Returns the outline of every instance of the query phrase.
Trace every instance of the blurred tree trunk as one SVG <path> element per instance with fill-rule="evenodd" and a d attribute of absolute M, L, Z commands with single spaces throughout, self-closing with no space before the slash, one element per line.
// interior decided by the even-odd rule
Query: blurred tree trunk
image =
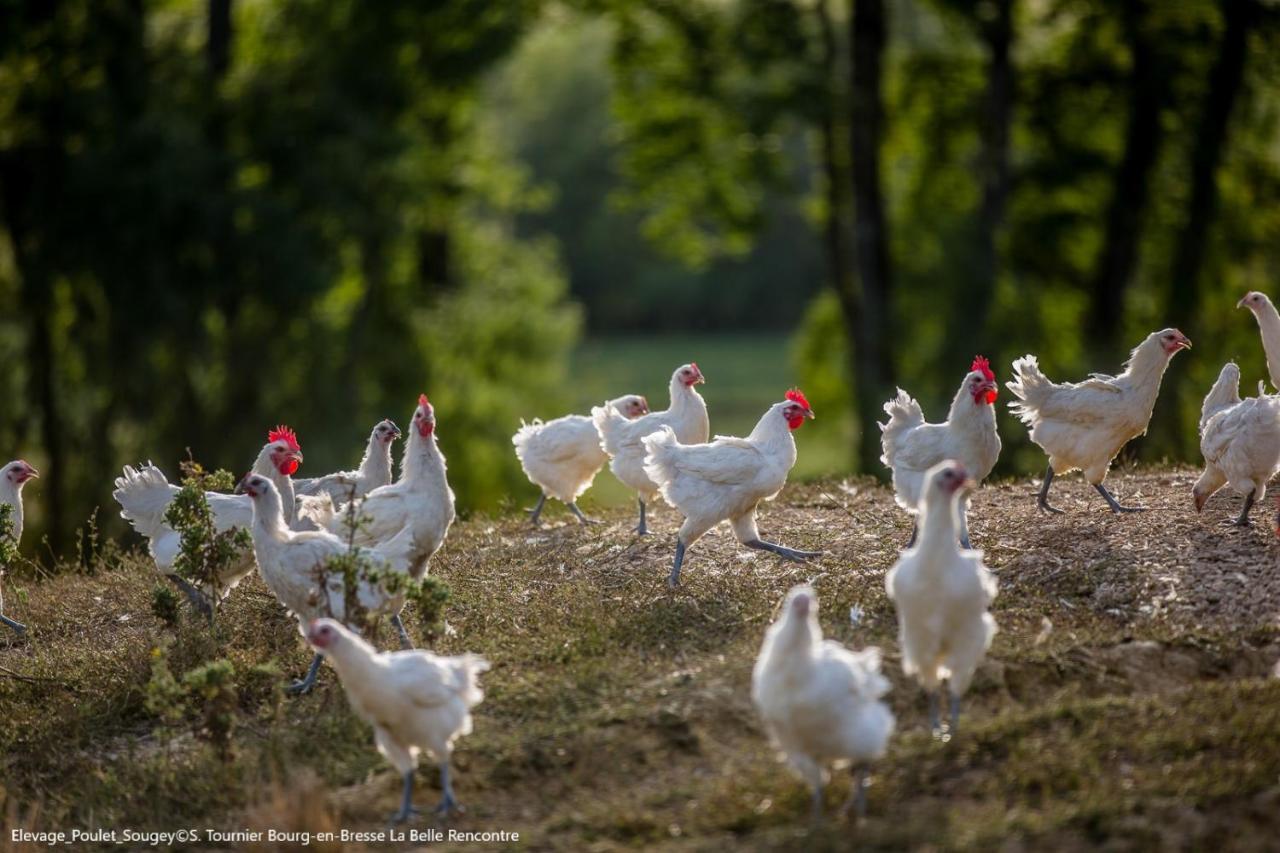
<path fill-rule="evenodd" d="M 1217 215 L 1219 197 L 1217 173 L 1226 150 L 1228 129 L 1234 107 L 1243 89 L 1248 35 L 1255 22 L 1259 8 L 1255 0 L 1222 0 L 1224 28 L 1203 96 L 1190 159 L 1190 193 L 1183 225 L 1174 247 L 1174 260 L 1170 275 L 1166 305 L 1169 322 L 1195 338 L 1195 329 L 1190 329 L 1200 303 L 1200 287 L 1210 230 Z M 1157 422 L 1155 431 L 1160 444 L 1190 458 L 1195 456 L 1195 435 L 1178 428 L 1181 420 L 1166 418 Z M 1177 382 L 1171 386 L 1173 411 L 1180 413 L 1184 405 L 1185 391 Z"/>
<path fill-rule="evenodd" d="M 822 110 L 820 125 L 826 204 L 823 226 L 828 278 L 842 307 L 847 333 L 847 373 L 852 387 L 850 402 L 855 422 L 860 422 L 863 412 L 859 404 L 859 387 L 853 386 L 859 360 L 855 355 L 856 319 L 860 302 L 853 264 L 854 255 L 849 212 L 849 188 L 851 183 L 847 155 L 849 129 L 846 120 L 849 107 L 847 89 L 841 77 L 842 67 L 840 43 L 828 0 L 818 0 L 815 9 L 821 31 L 823 78 L 827 84 L 828 96 Z"/>
<path fill-rule="evenodd" d="M 850 86 L 850 148 L 854 210 L 853 245 L 854 263 L 860 287 L 841 301 L 852 344 L 859 435 L 856 461 L 861 471 L 881 473 L 879 435 L 875 427 L 881 405 L 894 391 L 891 267 L 888 246 L 888 227 L 881 188 L 880 157 L 884 131 L 882 92 L 883 62 L 887 36 L 885 0 L 855 0 L 850 22 L 851 67 Z"/>
<path fill-rule="evenodd" d="M 999 255 L 999 237 L 1004 224 L 1010 188 L 1010 131 L 1013 110 L 1015 81 L 1010 55 L 1013 38 L 1013 0 L 994 0 L 993 4 L 978 4 L 978 27 L 988 52 L 987 79 L 983 105 L 982 147 L 980 169 L 983 193 L 981 206 L 975 298 L 969 305 L 969 310 L 976 313 L 974 324 L 959 324 L 970 339 L 962 354 L 967 357 L 978 346 L 987 346 L 987 330 L 996 295 L 1000 270 Z"/>
<path fill-rule="evenodd" d="M 1091 315 L 1085 331 L 1096 356 L 1114 360 L 1118 350 L 1126 343 L 1121 341 L 1125 294 L 1136 267 L 1143 226 L 1150 199 L 1150 178 L 1163 136 L 1160 115 L 1170 93 L 1172 74 L 1160 51 L 1157 34 L 1151 29 L 1148 0 L 1124 0 L 1122 7 L 1123 25 L 1131 56 L 1131 69 L 1129 77 L 1129 106 L 1122 157 L 1113 178 L 1112 194 L 1104 224 L 1103 245 L 1095 267 L 1091 289 Z"/>

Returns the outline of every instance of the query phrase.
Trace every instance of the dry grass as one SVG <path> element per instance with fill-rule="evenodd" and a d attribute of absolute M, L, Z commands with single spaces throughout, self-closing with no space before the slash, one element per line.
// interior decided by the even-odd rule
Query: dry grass
<path fill-rule="evenodd" d="M 1116 493 L 1153 507 L 1146 515 L 1115 517 L 1078 478 L 1054 485 L 1064 517 L 1039 516 L 1027 481 L 986 488 L 975 497 L 971 528 L 1002 586 L 995 610 L 1001 631 L 970 695 L 964 729 L 950 744 L 937 743 L 924 732 L 924 699 L 901 675 L 883 578 L 910 529 L 888 494 L 868 481 L 792 486 L 761 515 L 765 534 L 795 547 L 823 547 L 827 556 L 806 566 L 741 549 L 723 529 L 691 550 L 680 592 L 664 587 L 676 518 L 670 509 L 655 512 L 652 538 L 635 540 L 628 511 L 608 511 L 605 525 L 583 529 L 553 510 L 549 526 L 533 532 L 517 516 L 461 522 L 432 567 L 454 590 L 440 652 L 482 652 L 496 664 L 483 680 L 488 695 L 456 757 L 456 787 L 469 812 L 451 825 L 464 830 L 519 830 L 526 845 L 539 849 L 844 847 L 852 840 L 872 848 L 1194 848 L 1263 849 L 1280 835 L 1280 681 L 1270 675 L 1280 655 L 1280 548 L 1261 507 L 1252 531 L 1226 527 L 1239 502 L 1219 495 L 1201 517 L 1191 511 L 1189 470 L 1116 474 Z M 150 614 L 150 568 L 126 559 L 114 570 L 26 583 L 27 601 L 12 595 L 14 615 L 32 628 L 25 641 L 0 633 L 0 812 L 6 825 L 176 827 L 378 828 L 397 803 L 399 782 L 373 751 L 368 729 L 352 717 L 331 670 L 312 696 L 289 701 L 259 682 L 243 682 L 234 758 L 226 762 L 181 726 L 164 728 L 143 706 L 154 647 L 165 644 L 175 673 L 216 655 L 230 658 L 241 672 L 272 658 L 284 673 L 300 673 L 308 659 L 298 635 L 255 578 L 232 594 L 217 639 L 194 621 L 169 630 Z M 815 581 L 827 635 L 848 644 L 883 646 L 901 732 L 876 773 L 867 822 L 810 827 L 804 787 L 777 764 L 758 727 L 748 696 L 751 666 L 764 629 L 790 585 Z M 436 797 L 434 773 L 421 772 L 420 805 Z M 841 778 L 828 794 L 833 807 L 847 790 Z M 855 604 L 866 614 L 855 628 L 847 616 Z"/>

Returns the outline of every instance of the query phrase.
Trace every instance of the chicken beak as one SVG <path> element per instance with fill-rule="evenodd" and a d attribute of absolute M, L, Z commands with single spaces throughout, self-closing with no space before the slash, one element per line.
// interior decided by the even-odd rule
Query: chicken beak
<path fill-rule="evenodd" d="M 1204 505 L 1207 501 L 1207 496 L 1193 492 L 1194 504 L 1197 513 L 1201 513 Z"/>
<path fill-rule="evenodd" d="M 1246 307 L 1245 303 L 1246 303 L 1247 296 L 1240 299 L 1237 303 L 1237 308 Z"/>
<path fill-rule="evenodd" d="M 28 466 L 27 471 L 26 479 L 36 479 L 40 476 L 38 471 L 32 467 Z"/>
<path fill-rule="evenodd" d="M 805 417 L 810 420 L 816 420 L 816 414 L 810 409 L 805 409 Z"/>
<path fill-rule="evenodd" d="M 297 462 L 300 467 L 304 459 L 303 454 L 299 449 L 294 451 L 290 451 L 289 458 Z"/>

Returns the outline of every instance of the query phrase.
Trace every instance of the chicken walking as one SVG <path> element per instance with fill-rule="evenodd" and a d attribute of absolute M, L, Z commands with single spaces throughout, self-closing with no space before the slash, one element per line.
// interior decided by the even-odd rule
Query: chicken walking
<path fill-rule="evenodd" d="M 747 438 L 718 436 L 709 444 L 686 445 L 679 442 L 675 432 L 668 427 L 645 437 L 645 472 L 657 485 L 666 501 L 686 515 L 678 534 L 674 560 L 668 583 L 673 588 L 678 587 L 685 551 L 717 523 L 729 521 L 738 540 L 748 547 L 769 551 L 789 560 L 802 560 L 818 556 L 822 552 L 797 550 L 760 539 L 755 514 L 761 501 L 773 499 L 782 489 L 798 455 L 792 432 L 815 416 L 803 394 L 797 390 L 787 391 L 784 400 L 771 406 Z"/>
<path fill-rule="evenodd" d="M 865 815 L 867 780 L 870 762 L 883 757 L 896 723 L 893 714 L 882 699 L 890 685 L 880 671 L 880 650 L 874 646 L 855 653 L 830 640 L 824 642 L 818 619 L 818 598 L 811 587 L 801 586 L 790 590 L 778 620 L 769 628 L 753 671 L 752 697 L 774 746 L 812 789 L 814 818 L 822 815 L 823 787 L 829 778 L 827 765 L 852 765 L 856 779 L 843 811 L 853 807 L 859 817 Z"/>
<path fill-rule="evenodd" d="M 1079 469 L 1115 513 L 1138 512 L 1146 508 L 1121 505 L 1103 484 L 1112 461 L 1126 443 L 1146 432 L 1165 372 L 1174 354 L 1191 347 L 1191 341 L 1176 328 L 1154 332 L 1133 350 L 1120 376 L 1096 374 L 1079 383 L 1053 383 L 1040 370 L 1035 356 L 1027 355 L 1013 362 L 1015 379 L 1005 384 L 1018 399 L 1009 406 L 1031 430 L 1031 440 L 1048 453 L 1049 461 L 1037 501 L 1040 509 L 1054 514 L 1063 512 L 1047 502 L 1053 476 Z"/>
<path fill-rule="evenodd" d="M 1244 497 L 1243 509 L 1234 524 L 1241 526 L 1250 526 L 1250 512 L 1256 501 L 1265 500 L 1268 481 L 1280 470 L 1280 397 L 1261 395 L 1243 400 L 1239 396 L 1240 370 L 1235 363 L 1227 363 L 1204 401 L 1200 425 L 1201 437 L 1200 447 L 1205 460 L 1205 469 L 1192 489 L 1196 511 L 1200 512 L 1210 497 L 1225 484 Z"/>
<path fill-rule="evenodd" d="M 444 815 L 461 810 L 451 783 L 450 764 L 454 741 L 472 731 L 471 710 L 484 699 L 477 678 L 490 667 L 486 659 L 470 654 L 444 658 L 421 650 L 378 653 L 372 646 L 334 620 L 322 619 L 311 624 L 306 637 L 313 647 L 329 658 L 339 675 L 350 704 L 357 715 L 372 725 L 378 750 L 403 777 L 403 792 L 400 810 L 390 818 L 401 824 L 419 811 L 412 805 L 413 780 L 420 753 L 425 751 L 438 765 L 443 796 L 435 811 Z"/>
<path fill-rule="evenodd" d="M 905 551 L 886 576 L 886 591 L 897 607 L 903 673 L 915 676 L 928 695 L 930 727 L 937 736 L 943 733 L 939 715 L 941 681 L 946 681 L 950 699 L 950 732 L 957 731 L 962 699 L 996 632 L 996 623 L 988 610 L 997 593 L 996 580 L 982 562 L 981 552 L 957 548 L 957 533 L 960 499 L 973 482 L 962 465 L 948 460 L 929 470 L 919 510 L 921 533 L 917 545 Z"/>
<path fill-rule="evenodd" d="M 12 507 L 10 535 L 15 548 L 20 542 L 24 524 L 24 516 L 22 492 L 25 485 L 28 481 L 39 476 L 35 468 L 23 460 L 15 460 L 0 468 L 0 504 Z M 3 597 L 0 591 L 0 623 L 21 634 L 27 630 L 25 625 L 3 614 Z M 2 579 L 4 566 L 0 565 L 0 579 Z"/>

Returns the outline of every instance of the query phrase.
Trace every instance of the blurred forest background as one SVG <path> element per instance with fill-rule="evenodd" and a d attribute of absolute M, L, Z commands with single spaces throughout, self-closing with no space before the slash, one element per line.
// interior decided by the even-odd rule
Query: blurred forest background
<path fill-rule="evenodd" d="M 988 355 L 1004 381 L 1011 358 L 1032 350 L 1055 379 L 1117 370 L 1127 351 L 1152 329 L 1178 325 L 1197 345 L 1173 364 L 1141 457 L 1195 460 L 1198 403 L 1226 358 L 1239 359 L 1249 387 L 1265 373 L 1255 322 L 1235 301 L 1280 279 L 1280 4 L 1266 0 L 508 0 L 0 0 L 0 435 L 5 458 L 26 457 L 44 474 L 27 492 L 33 525 L 61 549 L 97 505 L 117 524 L 109 486 L 122 463 L 152 458 L 174 477 L 186 448 L 207 464 L 243 470 L 277 421 L 299 430 L 309 475 L 355 464 L 371 425 L 386 415 L 404 423 L 420 390 L 436 403 L 452 482 L 464 511 L 531 499 L 508 442 L 520 418 L 583 411 L 606 396 L 640 391 L 661 407 L 671 370 L 693 359 L 707 372 L 713 432 L 741 432 L 793 381 L 807 390 L 820 419 L 801 434 L 800 474 L 880 470 L 875 420 L 896 383 L 905 386 L 939 419 L 975 352 Z M 1003 474 L 1038 472 L 1043 461 L 1002 405 Z"/>

